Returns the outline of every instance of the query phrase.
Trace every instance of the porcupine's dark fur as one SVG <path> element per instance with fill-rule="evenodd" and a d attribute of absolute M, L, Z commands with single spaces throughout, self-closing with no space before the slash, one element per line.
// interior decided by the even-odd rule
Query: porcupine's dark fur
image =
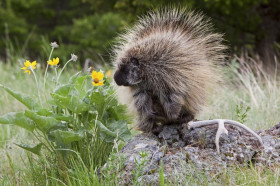
<path fill-rule="evenodd" d="M 114 56 L 113 61 L 115 68 L 114 80 L 119 87 L 118 93 L 122 101 L 130 106 L 129 109 L 136 109 L 138 116 L 137 128 L 145 132 L 152 132 L 159 124 L 182 123 L 192 120 L 201 109 L 205 102 L 208 88 L 212 87 L 219 79 L 220 72 L 217 64 L 221 63 L 224 58 L 224 51 L 226 47 L 222 43 L 223 39 L 221 34 L 213 33 L 210 22 L 200 13 L 196 13 L 187 9 L 182 9 L 166 8 L 155 12 L 151 12 L 139 19 L 138 23 L 120 36 L 119 40 L 114 49 Z"/>

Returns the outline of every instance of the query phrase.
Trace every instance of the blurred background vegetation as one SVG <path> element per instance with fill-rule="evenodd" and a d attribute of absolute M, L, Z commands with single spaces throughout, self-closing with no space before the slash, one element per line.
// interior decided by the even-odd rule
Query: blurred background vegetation
<path fill-rule="evenodd" d="M 18 59 L 46 59 L 49 52 L 49 43 L 52 41 L 58 41 L 59 45 L 64 47 L 64 50 L 57 50 L 54 55 L 67 58 L 69 53 L 74 53 L 78 55 L 82 66 L 87 58 L 97 63 L 109 63 L 109 57 L 110 47 L 116 35 L 120 33 L 128 26 L 133 24 L 140 15 L 144 14 L 147 10 L 154 9 L 167 5 L 174 5 L 187 6 L 193 9 L 202 11 L 213 20 L 216 30 L 225 34 L 226 42 L 230 47 L 229 54 L 241 54 L 245 51 L 250 54 L 256 54 L 267 63 L 271 63 L 279 51 L 280 35 L 280 4 L 279 0 L 172 0 L 75 0 L 0 0 L 0 61 L 4 61 L 8 63 L 16 63 Z"/>

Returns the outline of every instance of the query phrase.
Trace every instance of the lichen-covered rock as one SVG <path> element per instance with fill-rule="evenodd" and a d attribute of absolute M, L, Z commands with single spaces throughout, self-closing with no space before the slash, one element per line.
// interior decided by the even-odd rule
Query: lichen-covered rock
<path fill-rule="evenodd" d="M 182 176 L 195 175 L 195 170 L 200 170 L 206 173 L 211 179 L 211 175 L 216 175 L 221 173 L 226 167 L 235 165 L 246 166 L 251 162 L 257 165 L 274 166 L 280 164 L 280 140 L 278 139 L 280 135 L 280 123 L 269 129 L 258 132 L 264 142 L 264 147 L 260 146 L 256 138 L 246 131 L 238 127 L 226 125 L 228 131 L 228 135 L 223 134 L 220 139 L 220 154 L 216 153 L 215 138 L 217 130 L 217 126 L 213 125 L 190 130 L 187 125 L 169 125 L 164 126 L 162 131 L 157 136 L 153 135 L 142 134 L 138 135 L 126 144 L 120 152 L 121 155 L 125 157 L 124 170 L 122 174 L 123 180 L 127 180 L 124 184 L 129 184 L 137 172 L 138 182 L 143 184 L 148 183 L 152 185 L 158 185 L 159 176 L 159 172 L 161 165 L 165 176 L 169 181 L 175 176 L 181 175 Z M 197 169 L 186 169 L 191 166 L 195 166 Z"/>

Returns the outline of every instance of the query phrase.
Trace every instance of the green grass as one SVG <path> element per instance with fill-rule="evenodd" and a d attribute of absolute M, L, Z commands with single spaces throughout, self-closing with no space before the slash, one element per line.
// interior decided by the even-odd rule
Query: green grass
<path fill-rule="evenodd" d="M 20 179 L 20 174 L 21 170 L 24 166 L 23 161 L 21 160 L 25 159 L 25 154 L 23 150 L 15 146 L 14 144 L 30 138 L 29 134 L 25 130 L 15 126 L 7 125 L 0 125 L 0 171 L 0 181 L 3 176 L 4 180 L 8 181 L 12 175 L 16 179 Z M 32 81 L 31 79 L 20 72 L 20 68 L 13 68 L 9 66 L 4 65 L 0 62 L 0 83 L 4 84 L 10 87 L 14 87 L 16 89 L 32 95 L 34 94 L 34 90 L 36 90 L 36 85 L 32 83 L 27 83 Z M 0 114 L 2 115 L 9 112 L 14 111 L 19 111 L 24 109 L 25 107 L 14 99 L 12 97 L 2 90 L 0 90 Z M 27 88 L 26 84 L 29 84 L 30 88 Z"/>
<path fill-rule="evenodd" d="M 227 77 L 221 87 L 215 90 L 210 100 L 208 105 L 198 117 L 198 119 L 220 118 L 234 119 L 235 120 L 239 119 L 236 111 L 236 107 L 242 105 L 245 107 L 250 107 L 245 118 L 246 122 L 245 124 L 255 130 L 267 128 L 279 122 L 280 120 L 280 88 L 277 77 L 274 72 L 269 75 L 260 68 L 254 67 L 253 72 L 251 67 L 247 66 L 242 66 L 242 73 L 235 68 L 228 69 L 225 73 Z M 113 158 L 110 171 L 101 172 L 104 178 L 98 181 L 99 170 L 93 167 L 85 167 L 82 162 L 73 159 L 72 163 L 73 169 L 68 170 L 68 177 L 63 179 L 58 175 L 54 167 L 48 167 L 48 160 L 39 158 L 37 163 L 30 159 L 30 156 L 34 156 L 17 147 L 14 143 L 29 142 L 35 141 L 30 134 L 24 130 L 14 126 L 6 125 L 0 125 L 0 184 L 5 185 L 65 185 L 117 185 L 121 179 L 117 173 L 122 167 L 123 160 L 119 157 L 112 155 L 111 159 Z M 202 171 L 196 170 L 196 175 L 190 175 L 183 177 L 178 177 L 176 182 L 192 185 L 279 185 L 280 168 L 252 167 L 251 166 L 242 168 L 234 167 L 229 168 L 220 175 L 207 175 Z M 0 83 L 19 91 L 33 96 L 37 96 L 36 86 L 31 75 L 24 74 L 19 65 L 14 67 L 0 63 Z M 2 90 L 0 88 L 0 115 L 13 111 L 19 111 L 26 108 Z M 194 172 L 195 168 L 192 166 L 186 168 L 186 172 Z M 62 79 L 66 80 L 72 73 L 64 73 Z M 160 181 L 162 185 L 167 183 L 160 175 Z M 41 172 L 49 171 L 48 175 Z M 117 150 L 118 143 L 114 149 Z M 135 179 L 133 183 L 138 183 Z"/>
<path fill-rule="evenodd" d="M 237 58 L 241 63 L 240 70 L 234 65 L 225 70 L 225 80 L 220 88 L 215 89 L 213 95 L 209 101 L 208 105 L 198 117 L 198 119 L 220 118 L 224 118 L 236 120 L 238 119 L 236 115 L 236 107 L 241 105 L 245 108 L 248 107 L 250 108 L 247 114 L 245 125 L 246 125 L 255 130 L 266 129 L 276 124 L 280 121 L 280 87 L 279 78 L 277 75 L 277 69 L 271 72 L 266 72 L 261 68 L 258 65 L 255 61 L 249 61 L 250 67 L 243 59 Z"/>

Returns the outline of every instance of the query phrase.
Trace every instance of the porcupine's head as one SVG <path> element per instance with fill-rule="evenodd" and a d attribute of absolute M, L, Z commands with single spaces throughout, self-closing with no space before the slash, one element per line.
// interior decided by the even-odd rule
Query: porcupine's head
<path fill-rule="evenodd" d="M 122 86 L 144 86 L 148 85 L 148 86 L 152 85 L 151 82 L 157 82 L 154 84 L 160 83 L 157 79 L 165 73 L 164 69 L 166 57 L 165 56 L 167 46 L 169 43 L 165 41 L 152 38 L 152 39 L 141 41 L 136 41 L 132 44 L 128 44 L 121 52 L 119 52 L 117 57 L 115 60 L 116 68 L 114 76 L 114 79 L 117 85 Z M 160 78 L 162 81 L 164 79 Z"/>
<path fill-rule="evenodd" d="M 178 49 L 180 44 L 176 39 L 178 38 L 172 39 L 167 37 L 169 33 L 168 34 L 160 32 L 162 33 L 157 33 L 151 34 L 145 38 L 135 39 L 131 42 L 127 43 L 118 50 L 115 51 L 116 55 L 114 59 L 115 69 L 114 79 L 117 85 L 122 86 L 137 86 L 160 90 L 164 89 L 172 83 L 177 78 L 173 76 L 181 76 L 177 72 L 178 59 L 184 54 Z"/>
<path fill-rule="evenodd" d="M 138 59 L 134 57 L 129 57 L 125 58 L 122 58 L 120 62 L 114 75 L 114 79 L 117 85 L 122 86 L 130 86 L 135 85 L 141 82 L 142 81 L 142 77 L 141 73 L 140 66 Z"/>

